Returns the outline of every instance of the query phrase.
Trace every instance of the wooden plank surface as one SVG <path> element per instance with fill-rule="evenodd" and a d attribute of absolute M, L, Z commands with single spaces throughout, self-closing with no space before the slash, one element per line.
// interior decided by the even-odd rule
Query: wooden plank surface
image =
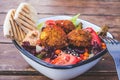
<path fill-rule="evenodd" d="M 4 12 L 11 8 L 18 8 L 16 7 L 20 4 L 19 3 L 23 2 L 27 2 L 33 5 L 36 9 L 40 9 L 40 8 L 48 6 L 49 7 L 55 7 L 53 6 L 58 7 L 62 7 L 60 8 L 65 7 L 70 7 L 75 8 L 73 7 L 81 8 L 81 7 L 85 9 L 86 8 L 95 8 L 93 7 L 97 8 L 101 8 L 102 6 L 103 10 L 105 8 L 119 8 L 120 7 L 119 2 L 120 4 L 119 0 L 118 1 L 112 0 L 114 1 L 107 0 L 109 1 L 105 0 L 104 1 L 100 0 L 96 0 L 98 1 L 92 0 L 48 0 L 50 1 L 46 0 L 37 0 L 34 2 L 31 0 L 19 0 L 21 1 L 11 0 L 13 1 L 9 0 L 5 1 L 7 0 L 1 0 L 0 6 L 4 8 L 2 9 L 1 7 L 1 12 Z M 38 7 L 38 6 L 42 6 L 43 7 Z M 5 5 L 9 5 L 9 7 L 7 6 Z"/>
<path fill-rule="evenodd" d="M 34 6 L 38 13 L 45 14 L 74 14 L 78 13 L 92 15 L 90 14 L 95 15 L 93 14 L 100 15 L 112 15 L 116 16 L 118 15 L 119 17 L 120 13 L 119 15 L 120 12 L 118 11 L 120 7 L 120 1 L 118 0 L 117 2 L 114 0 L 111 2 L 112 1 L 103 0 L 105 1 L 99 0 L 100 1 L 90 0 L 86 2 L 86 0 L 48 0 L 50 1 L 46 0 L 37 0 L 34 2 L 31 0 L 24 0 L 18 1 L 14 0 L 10 1 L 12 0 L 1 0 L 0 5 L 1 9 L 0 7 L 1 11 L 0 9 L 0 14 L 4 14 L 5 13 L 10 9 L 14 8 L 16 9 L 18 5 L 22 2 L 27 2 Z M 9 6 L 6 6 L 7 5 Z"/>
<path fill-rule="evenodd" d="M 99 7 L 85 7 L 87 8 L 81 7 L 76 7 L 70 6 L 72 7 L 67 6 L 63 7 L 65 6 L 59 7 L 61 6 L 39 6 L 42 8 L 36 7 L 39 5 L 32 5 L 35 6 L 36 9 L 39 14 L 59 14 L 57 15 L 63 14 L 67 14 L 65 15 L 69 14 L 73 14 L 80 13 L 86 15 L 84 14 L 91 15 L 108 15 L 119 16 L 120 14 L 120 12 L 116 11 L 120 9 L 118 8 L 117 8 L 111 7 L 113 8 L 107 7 L 102 8 L 104 7 L 97 8 Z M 4 10 L 2 11 L 6 13 L 9 9 L 12 9 L 12 6 L 11 8 L 2 9 Z M 13 8 L 17 9 L 15 8 L 17 7 L 14 7 Z M 55 8 L 57 9 L 54 9 Z"/>
<path fill-rule="evenodd" d="M 0 80 L 52 80 L 48 78 L 47 77 L 39 76 L 38 76 L 0 76 Z M 89 78 L 89 80 L 116 80 L 119 79 L 115 77 L 117 76 L 113 74 L 112 76 L 103 76 L 105 77 L 101 76 L 96 76 L 92 77 L 94 76 L 89 76 L 85 75 L 85 76 L 82 75 L 76 78 L 72 79 L 73 80 L 88 80 L 88 79 Z M 89 77 L 87 78 L 85 77 Z"/>
<path fill-rule="evenodd" d="M 78 13 L 79 13 L 82 15 L 78 18 L 86 20 L 95 24 L 99 26 L 105 25 L 106 24 L 110 26 L 109 31 L 116 39 L 120 41 L 120 0 L 34 0 L 36 1 L 30 0 L 0 0 L 0 80 L 50 80 L 50 79 L 44 76 L 31 67 L 22 57 L 12 43 L 10 39 L 5 38 L 3 35 L 3 25 L 5 17 L 9 9 L 15 8 L 16 9 L 18 5 L 22 2 L 27 2 L 34 6 L 38 13 L 39 20 L 41 18 L 60 15 L 65 15 L 72 16 Z M 109 53 L 105 54 L 98 64 L 94 66 L 94 67 L 84 74 L 72 80 L 118 80 L 116 72 L 115 67 L 113 60 L 109 54 L 107 54 Z"/>

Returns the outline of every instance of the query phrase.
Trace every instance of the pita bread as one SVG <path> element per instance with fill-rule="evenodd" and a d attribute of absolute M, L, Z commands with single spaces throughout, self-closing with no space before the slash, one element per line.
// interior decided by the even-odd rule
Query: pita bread
<path fill-rule="evenodd" d="M 4 36 L 9 38 L 14 39 L 18 41 L 22 41 L 24 39 L 25 35 L 25 33 L 21 28 L 16 22 L 14 19 L 15 11 L 15 9 L 10 9 L 12 10 L 9 10 L 5 19 L 3 28 Z"/>
<path fill-rule="evenodd" d="M 14 17 L 15 21 L 17 22 L 20 27 L 21 25 L 21 27 L 24 31 L 24 32 L 28 33 L 28 32 L 36 29 L 36 23 L 38 19 L 37 18 L 37 12 L 35 10 L 30 4 L 26 3 L 21 3 L 17 9 Z"/>

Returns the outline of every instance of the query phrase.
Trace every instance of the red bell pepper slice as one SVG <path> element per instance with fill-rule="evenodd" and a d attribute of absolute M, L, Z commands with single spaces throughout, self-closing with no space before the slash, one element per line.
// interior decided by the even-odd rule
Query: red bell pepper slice
<path fill-rule="evenodd" d="M 79 57 L 77 57 L 69 54 L 63 53 L 58 56 L 58 57 L 51 61 L 52 64 L 59 65 L 70 65 L 75 64 L 81 60 L 77 58 Z"/>
<path fill-rule="evenodd" d="M 85 30 L 90 32 L 92 36 L 92 39 L 91 44 L 94 45 L 94 42 L 97 42 L 98 45 L 101 45 L 101 41 L 98 35 L 97 34 L 92 28 L 88 27 L 89 28 L 85 28 Z"/>

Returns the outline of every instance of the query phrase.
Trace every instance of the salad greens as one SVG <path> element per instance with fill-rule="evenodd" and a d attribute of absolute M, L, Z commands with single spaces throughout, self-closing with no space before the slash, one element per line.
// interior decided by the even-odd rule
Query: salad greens
<path fill-rule="evenodd" d="M 39 30 L 44 26 L 44 22 L 39 23 L 37 26 L 38 31 Z"/>
<path fill-rule="evenodd" d="M 76 22 L 78 18 L 80 15 L 81 14 L 78 14 L 74 16 L 71 18 L 72 23 L 76 26 L 74 27 L 77 27 L 77 23 Z"/>

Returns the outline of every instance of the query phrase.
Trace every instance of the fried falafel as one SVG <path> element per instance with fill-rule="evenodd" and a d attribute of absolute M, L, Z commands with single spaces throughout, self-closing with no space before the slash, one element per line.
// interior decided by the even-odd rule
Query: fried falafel
<path fill-rule="evenodd" d="M 56 20 L 55 22 L 57 26 L 62 28 L 67 34 L 74 29 L 75 29 L 75 27 L 73 23 L 69 20 Z"/>
<path fill-rule="evenodd" d="M 84 30 L 80 29 L 76 29 L 72 31 L 67 35 L 69 42 L 69 44 L 72 44 L 74 46 L 81 47 L 79 46 L 85 47 L 90 46 L 92 38 L 91 34 L 88 32 Z"/>
<path fill-rule="evenodd" d="M 42 31 L 40 35 L 40 42 L 42 46 L 48 47 L 49 45 L 49 47 L 62 48 L 66 46 L 67 46 L 67 36 L 65 32 L 59 27 L 58 27 L 55 25 L 51 26 L 46 26 Z"/>

